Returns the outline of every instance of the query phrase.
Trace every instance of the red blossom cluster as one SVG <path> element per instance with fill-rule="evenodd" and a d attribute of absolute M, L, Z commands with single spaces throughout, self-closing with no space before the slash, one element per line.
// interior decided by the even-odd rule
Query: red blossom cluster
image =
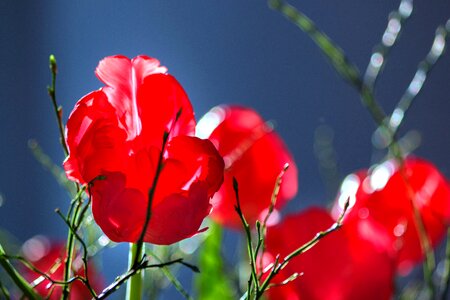
<path fill-rule="evenodd" d="M 237 106 L 220 106 L 212 109 L 196 124 L 191 103 L 181 86 L 155 58 L 140 56 L 130 60 L 122 55 L 102 59 L 95 73 L 106 86 L 80 99 L 67 122 L 67 141 L 69 156 L 64 164 L 68 178 L 85 185 L 102 174 L 102 179 L 94 182 L 91 191 L 93 215 L 96 222 L 110 239 L 117 242 L 137 242 L 144 227 L 150 190 L 154 188 L 150 222 L 143 241 L 158 244 L 171 244 L 198 233 L 203 219 L 210 214 L 217 223 L 234 228 L 242 226 L 234 208 L 236 201 L 232 178 L 238 180 L 242 211 L 250 224 L 266 218 L 277 177 L 287 162 L 290 166 L 283 179 L 275 206 L 277 211 L 297 194 L 297 168 L 286 146 L 270 125 L 251 109 Z M 450 220 L 450 191 L 447 181 L 431 163 L 418 159 L 408 158 L 401 164 L 390 160 L 371 169 L 352 174 L 343 182 L 340 193 L 331 211 L 321 208 L 311 208 L 303 212 L 289 216 L 268 228 L 264 261 L 269 264 L 278 255 L 282 258 L 333 224 L 342 211 L 344 203 L 350 198 L 350 206 L 341 229 L 326 237 L 312 249 L 292 260 L 274 280 L 280 282 L 295 273 L 301 274 L 299 278 L 288 284 L 270 288 L 270 299 L 390 299 L 393 292 L 393 279 L 397 272 L 404 274 L 425 257 L 419 237 L 421 230 L 433 248 L 441 240 Z M 420 218 L 413 215 L 416 209 Z"/>
<path fill-rule="evenodd" d="M 270 289 L 269 294 L 271 299 L 329 299 L 333 300 L 382 299 L 392 299 L 394 278 L 397 273 L 405 275 L 418 263 L 425 258 L 418 227 L 422 225 L 425 236 L 433 248 L 442 240 L 450 222 L 450 189 L 446 180 L 431 163 L 415 158 L 407 158 L 402 165 L 391 159 L 371 169 L 358 172 L 350 175 L 343 181 L 340 192 L 331 212 L 321 208 L 312 208 L 298 214 L 289 216 L 281 223 L 269 228 L 267 235 L 267 252 L 265 256 L 266 263 L 273 262 L 276 255 L 285 256 L 313 238 L 315 234 L 331 226 L 342 212 L 346 202 L 350 200 L 350 206 L 344 218 L 342 228 L 326 237 L 310 250 L 292 260 L 277 279 L 280 283 L 294 273 L 300 274 L 299 278 L 288 284 Z M 414 208 L 420 216 L 419 224 L 414 216 Z"/>

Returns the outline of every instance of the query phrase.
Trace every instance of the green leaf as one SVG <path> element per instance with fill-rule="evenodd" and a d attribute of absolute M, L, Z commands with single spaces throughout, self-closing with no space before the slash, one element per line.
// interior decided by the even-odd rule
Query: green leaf
<path fill-rule="evenodd" d="M 198 297 L 198 299 L 206 300 L 229 299 L 235 299 L 234 289 L 229 280 L 229 276 L 224 272 L 223 259 L 220 252 L 222 241 L 222 229 L 220 225 L 213 223 L 210 224 L 208 232 L 208 237 L 206 238 L 199 254 L 199 267 L 201 271 L 199 275 L 196 278 L 196 286 Z"/>

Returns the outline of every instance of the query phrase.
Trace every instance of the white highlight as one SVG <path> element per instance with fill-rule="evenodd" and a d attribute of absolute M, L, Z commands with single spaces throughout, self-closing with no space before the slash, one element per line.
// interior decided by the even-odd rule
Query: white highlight
<path fill-rule="evenodd" d="M 205 139 L 209 138 L 212 133 L 223 120 L 225 115 L 225 112 L 223 108 L 219 107 L 215 107 L 210 111 L 203 116 L 198 122 L 196 128 L 196 136 L 200 138 Z"/>
<path fill-rule="evenodd" d="M 415 75 L 413 79 L 408 88 L 408 92 L 414 95 L 418 94 L 422 87 L 426 78 L 426 73 L 422 70 L 418 70 Z"/>
<path fill-rule="evenodd" d="M 370 176 L 370 187 L 373 191 L 377 191 L 383 189 L 386 185 L 395 170 L 395 166 L 391 162 L 387 162 L 380 165 L 379 165 L 375 168 Z"/>
<path fill-rule="evenodd" d="M 401 17 L 406 18 L 410 16 L 413 10 L 413 6 L 411 2 L 412 1 L 402 1 L 399 7 L 399 13 L 403 16 Z"/>
<path fill-rule="evenodd" d="M 438 56 L 439 56 L 443 53 L 445 46 L 445 40 L 443 36 L 441 35 L 437 35 L 433 43 L 431 51 L 433 55 Z"/>
<path fill-rule="evenodd" d="M 26 241 L 22 246 L 22 251 L 24 254 L 24 256 L 32 262 L 38 261 L 46 255 L 47 255 L 50 247 L 49 248 L 49 243 L 48 239 L 43 236 L 39 235 L 36 236 Z"/>
<path fill-rule="evenodd" d="M 382 65 L 384 60 L 382 55 L 378 52 L 375 52 L 371 57 L 370 62 L 373 67 L 377 69 L 379 69 Z"/>
<path fill-rule="evenodd" d="M 344 180 L 341 186 L 338 202 L 340 209 L 343 210 L 348 199 L 349 199 L 349 208 L 353 207 L 356 201 L 356 193 L 360 185 L 360 180 L 358 176 L 354 174 L 349 174 Z"/>

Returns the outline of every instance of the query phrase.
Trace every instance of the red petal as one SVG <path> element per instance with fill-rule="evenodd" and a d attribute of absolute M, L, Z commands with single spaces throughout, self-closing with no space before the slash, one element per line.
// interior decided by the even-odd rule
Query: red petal
<path fill-rule="evenodd" d="M 83 184 L 88 182 L 105 171 L 120 171 L 125 169 L 126 157 L 128 150 L 125 143 L 126 134 L 118 125 L 114 110 L 107 100 L 105 94 L 100 91 L 95 91 L 80 99 L 69 117 L 66 130 L 67 142 L 70 151 L 69 156 L 64 164 L 65 169 L 69 179 L 75 180 Z"/>
<path fill-rule="evenodd" d="M 166 197 L 158 204 L 153 207 L 151 220 L 145 237 L 145 241 L 155 244 L 168 245 L 189 237 L 199 232 L 199 228 L 203 220 L 209 213 L 210 209 L 209 198 L 207 194 L 207 187 L 205 183 L 197 182 L 192 185 L 187 195 L 180 194 L 173 194 Z"/>
<path fill-rule="evenodd" d="M 294 292 L 301 299 L 313 300 L 318 299 L 344 300 L 371 299 L 390 299 L 393 292 L 393 282 L 394 268 L 393 263 L 386 254 L 378 251 L 370 243 L 358 238 L 351 239 L 346 227 L 342 228 L 325 237 L 311 249 L 292 260 L 284 270 L 284 276 L 288 276 L 296 272 L 303 275 L 286 286 L 274 287 L 269 294 L 271 299 L 275 299 L 286 288 L 290 295 Z M 311 208 L 304 212 L 288 217 L 281 223 L 273 227 L 269 227 L 267 235 L 267 250 L 274 256 L 281 254 L 281 260 L 288 254 L 314 237 L 317 233 L 326 229 L 333 224 L 333 220 L 325 210 L 318 208 Z M 281 282 L 284 278 L 275 277 L 275 282 Z"/>
<path fill-rule="evenodd" d="M 52 280 L 59 281 L 63 280 L 64 263 L 65 251 L 65 247 L 63 243 L 53 243 L 42 249 L 41 256 L 37 261 L 34 256 L 29 257 L 25 251 L 25 258 L 31 262 L 35 268 L 47 274 Z M 39 295 L 46 297 L 51 293 L 50 297 L 48 299 L 52 300 L 61 299 L 62 287 L 56 284 L 52 286 L 50 280 L 45 279 L 38 284 L 35 288 Z M 71 285 L 70 294 L 69 299 L 77 300 L 78 299 L 91 299 L 92 295 L 84 284 L 80 281 L 76 280 Z M 98 292 L 103 285 L 101 275 L 94 269 L 95 265 L 88 262 L 89 269 L 88 271 L 91 287 Z M 72 266 L 75 274 L 84 277 L 85 275 L 83 265 L 80 258 L 75 255 L 75 262 Z M 27 280 L 31 282 L 42 276 L 24 267 L 21 273 Z M 33 243 L 40 242 L 38 237 L 35 237 L 26 242 L 24 245 L 30 242 Z"/>
<path fill-rule="evenodd" d="M 139 140 L 147 147 L 152 146 L 161 148 L 164 132 L 170 132 L 169 140 L 178 135 L 194 135 L 195 123 L 194 113 L 190 102 L 185 92 L 179 83 L 173 76 L 164 74 L 157 74 L 146 77 L 137 94 L 138 108 L 140 119 L 142 123 L 142 132 Z M 178 113 L 180 113 L 178 120 L 175 119 Z"/>
<path fill-rule="evenodd" d="M 414 265 L 421 260 L 423 256 L 413 214 L 409 192 L 398 166 L 391 160 L 374 169 L 369 174 L 361 173 L 350 178 L 356 179 L 353 184 L 348 185 L 351 179 L 346 179 L 342 185 L 340 198 L 346 198 L 349 191 L 345 190 L 344 186 L 353 186 L 351 193 L 356 198 L 356 202 L 348 213 L 345 219 L 345 224 L 360 223 L 363 219 L 366 224 L 364 230 L 375 230 L 379 233 L 366 235 L 372 242 L 380 247 L 384 244 L 388 253 L 394 253 L 397 258 L 398 270 L 403 274 L 408 273 Z M 404 170 L 412 189 L 415 203 L 433 246 L 437 245 L 444 235 L 449 221 L 450 199 L 450 189 L 444 177 L 428 162 L 421 160 L 408 158 L 405 162 Z M 335 204 L 335 211 L 339 211 L 343 201 Z"/>
<path fill-rule="evenodd" d="M 115 172 L 117 173 L 105 173 L 105 180 L 99 180 L 95 181 L 91 190 L 92 194 L 92 209 L 94 218 L 96 222 L 101 228 L 108 238 L 115 242 L 136 242 L 142 231 L 147 209 L 147 195 L 142 193 L 138 190 L 131 188 L 126 188 L 125 183 L 126 179 L 124 174 Z"/>
<path fill-rule="evenodd" d="M 212 216 L 217 222 L 240 229 L 240 221 L 234 209 L 236 201 L 231 178 L 236 177 L 239 183 L 239 191 L 242 209 L 247 219 L 251 225 L 258 219 L 263 211 L 269 207 L 276 179 L 287 162 L 290 166 L 284 177 L 275 208 L 280 208 L 289 200 L 294 197 L 297 191 L 297 168 L 286 146 L 276 133 L 272 131 L 271 127 L 265 123 L 259 115 L 251 109 L 233 106 L 229 107 L 221 106 L 213 109 L 200 120 L 197 128 L 198 132 L 211 140 L 216 146 L 220 154 L 224 157 L 226 169 L 224 184 L 212 201 L 214 208 Z"/>
<path fill-rule="evenodd" d="M 197 182 L 202 182 L 206 185 L 208 200 L 219 188 L 223 181 L 224 162 L 212 143 L 208 140 L 203 140 L 195 137 L 183 136 L 178 136 L 171 140 L 167 146 L 163 170 L 157 188 L 158 194 L 158 198 L 163 197 L 174 192 L 180 192 L 189 190 L 192 183 Z"/>
<path fill-rule="evenodd" d="M 167 73 L 167 68 L 160 65 L 159 60 L 143 55 L 141 55 L 131 59 L 136 78 L 136 82 L 142 84 L 143 80 L 148 76 L 154 74 L 162 74 Z"/>
<path fill-rule="evenodd" d="M 139 56 L 132 60 L 124 56 L 114 56 L 103 59 L 99 64 L 96 70 L 97 77 L 107 85 L 102 90 L 107 94 L 108 100 L 113 106 L 121 123 L 126 129 L 129 141 L 142 134 L 145 145 L 161 146 L 164 132 L 174 127 L 171 132 L 173 136 L 180 134 L 193 134 L 195 122 L 191 105 L 184 91 L 177 81 L 172 76 L 163 74 L 168 70 L 164 67 L 160 67 L 158 60 L 144 56 Z M 179 110 L 182 110 L 182 114 L 176 125 L 172 125 Z"/>

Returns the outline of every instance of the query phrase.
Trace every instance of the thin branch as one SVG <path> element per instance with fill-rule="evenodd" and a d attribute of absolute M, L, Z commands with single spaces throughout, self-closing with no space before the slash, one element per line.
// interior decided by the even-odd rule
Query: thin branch
<path fill-rule="evenodd" d="M 410 202 L 413 215 L 413 222 L 417 229 L 419 239 L 422 252 L 424 253 L 425 257 L 423 265 L 424 279 L 430 292 L 432 296 L 430 297 L 434 298 L 435 290 L 432 275 L 434 269 L 436 265 L 433 249 L 431 243 L 430 237 L 425 227 L 422 217 L 418 208 L 415 201 L 416 197 L 416 194 L 412 187 L 403 161 L 400 161 L 399 171 L 407 190 L 407 195 Z"/>
<path fill-rule="evenodd" d="M 194 300 L 184 288 L 177 278 L 173 275 L 167 267 L 168 266 L 164 266 L 160 268 L 160 269 L 168 280 L 170 281 L 177 290 L 184 298 L 190 300 Z M 162 262 L 157 255 L 151 252 L 146 252 L 161 264 Z"/>
<path fill-rule="evenodd" d="M 261 231 L 258 227 L 258 240 L 260 241 L 258 244 L 259 247 L 256 248 L 255 254 L 257 257 L 261 246 L 261 252 L 261 253 L 265 253 L 265 238 L 267 230 L 267 223 L 270 217 L 274 210 L 284 176 L 289 167 L 289 163 L 286 163 L 281 171 L 277 177 L 272 194 L 271 198 L 271 202 L 269 207 L 268 212 L 263 221 Z M 263 265 L 263 255 L 259 255 L 259 266 L 262 267 Z M 261 271 L 257 279 L 260 280 L 263 274 Z"/>
<path fill-rule="evenodd" d="M 357 90 L 361 97 L 361 102 L 367 109 L 378 126 L 385 126 L 386 114 L 382 108 L 375 99 L 371 89 L 364 84 L 358 69 L 345 55 L 341 48 L 336 45 L 326 34 L 319 30 L 312 20 L 308 18 L 305 14 L 289 4 L 285 1 L 281 0 L 269 0 L 269 5 L 274 9 L 278 11 L 286 17 L 291 22 L 302 30 L 313 40 L 339 75 L 353 87 Z"/>
<path fill-rule="evenodd" d="M 182 258 L 177 259 L 170 261 L 162 263 L 154 264 L 149 264 L 145 255 L 142 260 L 134 267 L 122 275 L 114 282 L 104 289 L 101 294 L 98 295 L 95 299 L 99 300 L 104 299 L 119 289 L 121 285 L 127 281 L 127 280 L 138 272 L 145 269 L 154 268 L 161 268 L 169 266 L 175 264 L 182 264 L 190 269 L 195 272 L 199 272 L 198 268 L 188 263 L 185 263 Z"/>
<path fill-rule="evenodd" d="M 259 282 L 257 274 L 256 265 L 256 260 L 253 248 L 253 246 L 250 227 L 241 209 L 240 203 L 238 183 L 236 179 L 233 176 L 233 188 L 235 193 L 236 201 L 235 210 L 238 214 L 240 218 L 244 228 L 246 234 L 247 246 L 248 256 L 250 261 L 251 275 L 250 279 L 248 284 L 249 288 L 247 296 L 250 300 L 252 293 L 252 284 L 254 284 L 256 293 L 259 291 Z"/>
<path fill-rule="evenodd" d="M 32 139 L 28 141 L 28 146 L 36 160 L 48 171 L 51 173 L 61 187 L 62 186 L 72 197 L 75 193 L 74 186 L 72 182 L 68 180 L 62 168 L 54 163 L 50 157 L 45 153 L 36 140 Z"/>
<path fill-rule="evenodd" d="M 183 109 L 180 108 L 176 115 L 175 119 L 169 131 L 165 131 L 163 135 L 162 145 L 158 160 L 157 167 L 155 174 L 153 178 L 153 181 L 148 193 L 148 200 L 147 207 L 146 216 L 142 230 L 139 238 L 136 244 L 137 244 L 136 255 L 134 260 L 133 265 L 137 263 L 142 253 L 144 238 L 149 225 L 152 213 L 152 205 L 159 177 L 163 168 L 164 154 L 165 149 L 168 141 L 169 136 L 173 128 L 178 121 Z"/>
<path fill-rule="evenodd" d="M 390 137 L 389 149 L 397 161 L 403 166 L 404 160 L 402 150 L 397 142 L 396 136 L 387 122 L 387 115 L 376 100 L 371 85 L 366 85 L 360 77 L 358 70 L 353 64 L 349 63 L 341 50 L 324 34 L 318 30 L 313 22 L 302 13 L 295 8 L 281 0 L 268 0 L 273 8 L 279 11 L 308 35 L 319 47 L 325 55 L 337 72 L 359 92 L 362 104 L 366 107 L 374 121 L 382 132 Z M 416 226 L 419 232 L 420 243 L 426 257 L 424 261 L 424 277 L 432 292 L 434 291 L 431 277 L 434 258 L 427 233 L 421 216 L 416 206 L 413 198 L 411 198 L 414 220 Z M 436 53 L 443 51 L 442 37 L 435 48 Z M 445 35 L 450 29 L 450 19 L 445 26 Z M 409 14 L 407 5 L 404 9 L 406 15 Z"/>
<path fill-rule="evenodd" d="M 412 80 L 391 116 L 390 115 L 389 125 L 392 129 L 392 134 L 396 134 L 408 110 L 412 105 L 414 100 L 421 91 L 424 83 L 435 65 L 438 62 L 445 50 L 447 41 L 448 41 L 450 30 L 450 19 L 447 21 L 445 26 L 441 26 L 437 28 L 434 40 L 430 50 L 424 59 L 419 63 L 418 68 Z"/>
<path fill-rule="evenodd" d="M 56 60 L 54 55 L 50 55 L 49 60 L 49 65 L 52 77 L 51 81 L 51 85 L 47 87 L 47 90 L 52 102 L 53 107 L 57 120 L 60 138 L 60 142 L 64 151 L 66 158 L 69 154 L 69 150 L 66 142 L 64 128 L 62 107 L 59 106 L 56 99 L 56 87 L 57 65 Z M 69 231 L 67 239 L 66 257 L 66 261 L 64 271 L 64 281 L 68 281 L 70 274 L 72 259 L 74 240 L 73 234 Z M 75 212 L 73 216 L 70 215 L 73 207 L 71 204 L 67 219 L 71 219 L 71 225 L 73 226 L 77 220 L 80 206 L 79 202 L 75 206 Z M 69 286 L 65 285 L 67 286 L 63 286 L 62 299 L 67 300 L 69 296 Z M 80 192 L 80 186 L 75 183 L 77 193 Z"/>
<path fill-rule="evenodd" d="M 137 246 L 136 255 L 134 260 L 133 265 L 137 264 L 137 263 L 141 256 L 143 245 L 145 235 L 149 225 L 152 214 L 152 205 L 156 189 L 157 183 L 163 167 L 164 154 L 164 150 L 168 141 L 169 132 L 164 132 L 162 145 L 157 164 L 157 168 L 154 176 L 153 181 L 148 193 L 148 200 L 147 207 L 146 216 L 142 230 L 139 238 L 137 242 Z"/>
<path fill-rule="evenodd" d="M 81 237 L 77 232 L 77 230 L 67 221 L 59 210 L 56 210 L 56 212 L 62 219 L 65 222 L 69 229 L 82 246 L 83 252 L 82 258 L 84 269 L 84 278 L 83 282 L 86 286 L 91 294 L 94 298 L 96 297 L 96 293 L 94 289 L 92 287 L 89 280 L 88 261 L 88 252 L 86 244 Z M 88 202 L 85 207 L 89 206 L 90 202 L 90 197 Z"/>
<path fill-rule="evenodd" d="M 85 254 L 86 256 L 86 263 L 87 261 L 87 248 L 84 242 L 81 238 L 77 233 L 78 230 L 84 219 L 87 210 L 90 204 L 91 200 L 91 196 L 90 189 L 93 184 L 98 180 L 104 180 L 106 176 L 100 175 L 89 182 L 87 186 L 80 188 L 78 185 L 78 191 L 76 197 L 72 200 L 67 217 L 63 216 L 58 208 L 56 212 L 63 220 L 67 225 L 69 229 L 68 236 L 66 251 L 66 256 L 64 272 L 64 281 L 68 281 L 70 277 L 72 261 L 73 251 L 75 239 L 79 240 L 82 245 L 86 250 Z M 83 199 L 82 197 L 87 187 L 89 190 L 89 199 L 87 204 L 83 207 Z M 63 287 L 62 299 L 64 300 L 68 299 L 70 291 L 67 285 Z M 90 285 L 88 280 L 86 285 L 90 292 L 95 295 L 95 292 Z M 87 262 L 85 265 L 86 268 L 85 271 L 87 275 Z M 72 210 L 74 211 L 72 216 Z"/>
<path fill-rule="evenodd" d="M 9 300 L 10 299 L 10 295 L 8 290 L 7 289 L 0 280 L 0 292 L 4 295 L 2 296 L 6 297 L 4 298 Z"/>
<path fill-rule="evenodd" d="M 73 206 L 75 206 L 74 211 L 72 218 L 70 222 L 68 221 L 70 214 L 65 218 L 63 215 L 62 218 L 69 224 L 70 224 L 69 228 L 67 244 L 66 249 L 66 254 L 64 272 L 64 278 L 63 276 L 64 281 L 68 281 L 71 276 L 72 263 L 74 247 L 75 238 L 72 229 L 75 225 L 81 208 L 81 201 L 77 201 L 73 203 L 72 202 L 70 210 L 71 211 Z M 62 300 L 68 300 L 70 291 L 68 285 L 63 285 Z"/>
<path fill-rule="evenodd" d="M 373 140 L 374 140 L 378 148 L 385 148 L 390 146 L 399 130 L 408 111 L 422 90 L 424 84 L 430 73 L 445 51 L 449 36 L 450 30 L 450 19 L 447 21 L 445 26 L 439 26 L 436 31 L 432 45 L 427 55 L 419 64 L 416 72 L 412 80 L 386 123 L 389 128 L 388 132 L 383 128 L 379 128 L 375 131 Z"/>
<path fill-rule="evenodd" d="M 65 155 L 67 156 L 69 155 L 69 151 L 66 143 L 64 130 L 64 126 L 62 118 L 62 108 L 57 104 L 56 97 L 56 86 L 57 66 L 56 59 L 54 55 L 50 55 L 49 60 L 49 65 L 52 77 L 51 81 L 51 85 L 47 87 L 48 93 L 52 101 L 53 106 L 55 114 L 57 118 L 57 122 L 59 130 L 60 138 L 60 142 L 63 148 Z"/>
<path fill-rule="evenodd" d="M 300 276 L 302 276 L 298 273 L 295 273 L 291 275 L 291 276 L 279 283 L 272 283 L 267 287 L 266 291 L 273 287 L 286 285 L 287 284 L 293 281 L 299 277 Z"/>
<path fill-rule="evenodd" d="M 299 255 L 307 251 L 313 247 L 322 239 L 333 232 L 337 230 L 342 226 L 342 222 L 345 215 L 349 206 L 349 199 L 347 199 L 344 208 L 339 217 L 337 221 L 330 227 L 327 230 L 317 233 L 315 237 L 303 245 L 286 256 L 280 264 L 278 260 L 278 255 L 271 269 L 271 271 L 265 280 L 261 285 L 261 287 L 256 296 L 256 300 L 257 299 L 261 298 L 263 294 L 269 287 L 271 281 L 279 272 L 282 269 L 288 264 L 290 260 Z"/>
<path fill-rule="evenodd" d="M 404 23 L 407 21 L 411 14 L 413 9 L 413 0 L 402 0 L 398 9 L 390 13 L 387 26 L 381 40 L 380 44 L 378 44 L 372 54 L 364 75 L 364 83 L 369 89 L 373 90 L 375 86 L 378 76 L 385 66 L 390 51 L 395 44 L 402 31 Z"/>
<path fill-rule="evenodd" d="M 30 299 L 42 299 L 40 295 L 35 292 L 35 291 L 29 284 L 19 273 L 9 261 L 9 260 L 1 244 L 0 245 L 0 264 L 4 269 L 9 276 L 14 282 L 24 295 Z"/>
<path fill-rule="evenodd" d="M 76 276 L 72 278 L 67 281 L 56 280 L 50 277 L 52 276 L 47 273 L 53 274 L 60 265 L 61 264 L 57 262 L 50 268 L 50 272 L 45 272 L 37 268 L 31 263 L 28 260 L 21 256 L 16 255 L 14 256 L 10 255 L 6 255 L 5 257 L 11 260 L 16 260 L 20 261 L 23 265 L 32 271 L 38 274 L 43 278 L 41 279 L 39 278 L 33 281 L 34 285 L 32 286 L 34 287 L 38 285 L 45 279 L 45 280 L 49 280 L 52 284 L 59 285 L 67 285 L 72 283 L 77 280 L 84 281 L 84 278 L 77 276 Z"/>

